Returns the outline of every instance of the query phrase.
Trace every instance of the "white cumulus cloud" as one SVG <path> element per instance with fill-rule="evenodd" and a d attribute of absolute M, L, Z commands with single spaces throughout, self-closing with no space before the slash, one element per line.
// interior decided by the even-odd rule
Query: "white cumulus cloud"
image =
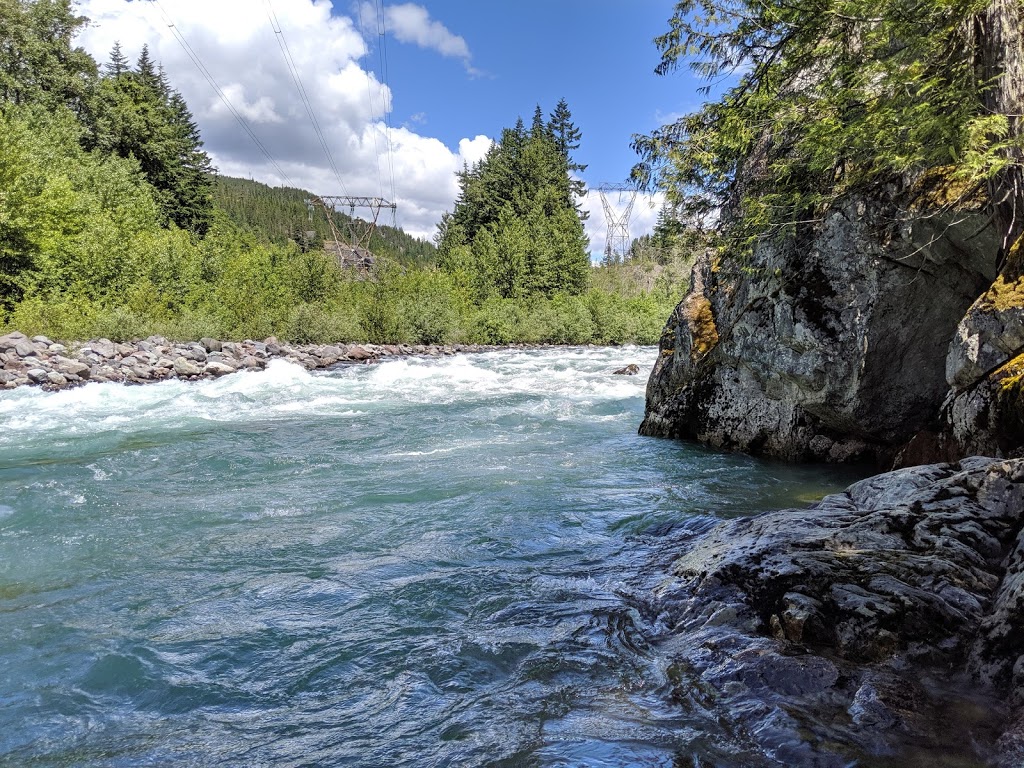
<path fill-rule="evenodd" d="M 415 45 L 424 49 L 435 51 L 443 56 L 460 59 L 468 72 L 475 75 L 480 73 L 471 66 L 472 57 L 468 44 L 464 38 L 451 32 L 443 23 L 432 18 L 426 8 L 414 3 L 405 3 L 396 5 L 382 6 L 383 18 L 375 4 L 370 2 L 363 2 L 358 5 L 357 10 L 362 27 L 377 31 L 383 29 L 401 42 Z"/>
<path fill-rule="evenodd" d="M 369 50 L 356 18 L 333 14 L 329 0 L 271 0 L 269 6 L 283 35 L 276 34 L 265 3 L 248 0 L 79 0 L 78 9 L 92 21 L 77 41 L 103 63 L 116 40 L 132 61 L 147 44 L 153 59 L 162 63 L 173 86 L 181 91 L 194 114 L 211 157 L 221 174 L 254 178 L 272 185 L 288 183 L 320 194 L 381 195 L 398 203 L 398 224 L 412 234 L 431 239 L 443 212 L 450 209 L 458 193 L 456 171 L 480 158 L 491 142 L 486 136 L 466 137 L 456 149 L 404 127 L 388 130 L 385 119 L 392 107 L 393 93 L 369 69 Z M 408 36 L 409 41 L 469 62 L 469 49 L 464 40 L 409 4 L 387 8 L 389 34 Z M 273 158 L 273 164 L 251 140 L 174 35 L 181 36 Z M 285 42 L 339 173 L 335 176 L 281 52 Z"/>

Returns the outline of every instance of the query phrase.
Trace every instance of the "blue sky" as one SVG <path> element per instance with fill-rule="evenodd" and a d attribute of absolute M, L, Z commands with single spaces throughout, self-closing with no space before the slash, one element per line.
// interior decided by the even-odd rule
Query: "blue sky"
<path fill-rule="evenodd" d="M 667 29 L 673 0 L 480 0 L 425 0 L 401 3 L 361 0 L 78 0 L 79 10 L 93 21 L 78 41 L 102 62 L 116 39 L 131 58 L 146 44 L 190 105 L 216 166 L 223 174 L 255 178 L 271 185 L 292 184 L 323 194 L 383 195 L 399 203 L 398 224 L 416 235 L 431 238 L 442 213 L 452 208 L 457 192 L 454 172 L 482 157 L 491 141 L 520 116 L 528 123 L 538 103 L 547 115 L 564 96 L 584 137 L 575 159 L 589 166 L 582 176 L 588 185 L 625 180 L 636 158 L 629 147 L 630 139 L 699 106 L 698 84 L 686 70 L 662 78 L 652 73 L 659 59 L 652 39 Z M 604 218 L 596 193 L 584 203 L 592 214 L 587 226 L 595 256 L 604 248 Z M 294 67 L 320 125 L 334 168 L 316 134 L 280 46 L 283 41 L 291 54 Z M 637 204 L 631 232 L 636 237 L 652 227 L 658 204 Z M 268 158 L 246 136 L 231 112 L 239 114 L 272 156 Z M 385 19 L 386 79 L 380 65 L 377 17 Z M 182 41 L 198 56 L 222 95 L 190 61 Z"/>
<path fill-rule="evenodd" d="M 467 62 L 457 57 L 441 57 L 432 52 L 388 37 L 389 83 L 395 91 L 395 123 L 409 123 L 455 147 L 460 137 L 481 134 L 493 136 L 520 116 L 528 123 L 538 102 L 547 115 L 561 97 L 567 99 L 583 138 L 578 160 L 589 165 L 584 177 L 588 183 L 625 180 L 636 157 L 629 148 L 631 135 L 649 131 L 675 115 L 699 106 L 695 83 L 687 71 L 660 77 L 652 72 L 660 59 L 652 38 L 665 31 L 674 3 L 663 0 L 556 0 L 550 2 L 497 0 L 469 3 L 454 0 L 431 0 L 423 4 L 434 18 L 465 40 L 471 54 L 468 64 L 478 75 L 467 71 Z"/>

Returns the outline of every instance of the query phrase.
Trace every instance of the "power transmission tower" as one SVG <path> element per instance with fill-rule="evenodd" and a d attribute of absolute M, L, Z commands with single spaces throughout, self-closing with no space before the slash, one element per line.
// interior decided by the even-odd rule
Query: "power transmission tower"
<path fill-rule="evenodd" d="M 629 231 L 629 221 L 637 195 L 637 189 L 627 184 L 616 184 L 606 183 L 598 186 L 607 225 L 607 231 L 605 251 L 605 264 L 622 263 L 629 258 L 631 243 Z M 614 192 L 615 202 L 610 199 Z"/>
<path fill-rule="evenodd" d="M 319 205 L 325 213 L 333 238 L 333 244 L 325 244 L 327 250 L 335 252 L 343 266 L 356 266 L 366 268 L 372 266 L 373 258 L 368 249 L 371 237 L 376 227 L 381 209 L 397 210 L 396 204 L 380 197 L 372 197 L 341 195 L 313 196 L 306 201 L 311 217 L 314 205 Z M 332 214 L 340 204 L 349 206 L 348 231 L 344 239 L 339 232 Z M 370 209 L 371 217 L 369 221 L 356 218 L 355 211 L 357 207 Z"/>

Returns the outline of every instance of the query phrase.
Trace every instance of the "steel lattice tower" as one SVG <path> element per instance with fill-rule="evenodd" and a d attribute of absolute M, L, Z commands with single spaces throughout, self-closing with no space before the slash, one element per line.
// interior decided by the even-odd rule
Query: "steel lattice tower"
<path fill-rule="evenodd" d="M 632 242 L 629 231 L 629 221 L 637 195 L 637 189 L 627 184 L 614 184 L 606 183 L 598 186 L 607 226 L 605 257 L 605 263 L 620 263 L 628 260 Z M 615 193 L 615 203 L 610 200 L 611 193 Z"/>

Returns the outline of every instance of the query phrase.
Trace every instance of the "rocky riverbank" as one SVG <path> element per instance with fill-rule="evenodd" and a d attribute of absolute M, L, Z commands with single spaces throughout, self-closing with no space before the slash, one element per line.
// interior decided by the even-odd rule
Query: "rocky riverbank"
<path fill-rule="evenodd" d="M 409 356 L 441 356 L 484 351 L 493 348 L 480 345 L 403 345 L 341 344 L 333 345 L 285 344 L 272 337 L 262 341 L 250 340 L 231 342 L 205 338 L 195 342 L 172 342 L 157 336 L 124 344 L 104 339 L 68 344 L 55 342 L 43 336 L 28 337 L 17 331 L 0 336 L 0 389 L 11 389 L 21 386 L 38 386 L 50 390 L 58 390 L 93 382 L 119 382 L 138 384 L 174 378 L 188 380 L 219 377 L 238 371 L 263 369 L 272 358 L 286 359 L 312 371 L 342 364 L 368 364 L 390 357 Z"/>
<path fill-rule="evenodd" d="M 721 730 L 722 765 L 766 766 L 929 765 L 1024 766 L 1024 461 L 971 458 L 958 463 L 922 466 L 871 477 L 806 509 L 783 510 L 720 523 L 708 518 L 693 519 L 669 534 L 660 547 L 672 559 L 654 568 L 652 589 L 639 607 L 665 633 L 658 641 L 670 657 L 671 695 L 685 711 L 713 713 L 709 734 Z"/>

